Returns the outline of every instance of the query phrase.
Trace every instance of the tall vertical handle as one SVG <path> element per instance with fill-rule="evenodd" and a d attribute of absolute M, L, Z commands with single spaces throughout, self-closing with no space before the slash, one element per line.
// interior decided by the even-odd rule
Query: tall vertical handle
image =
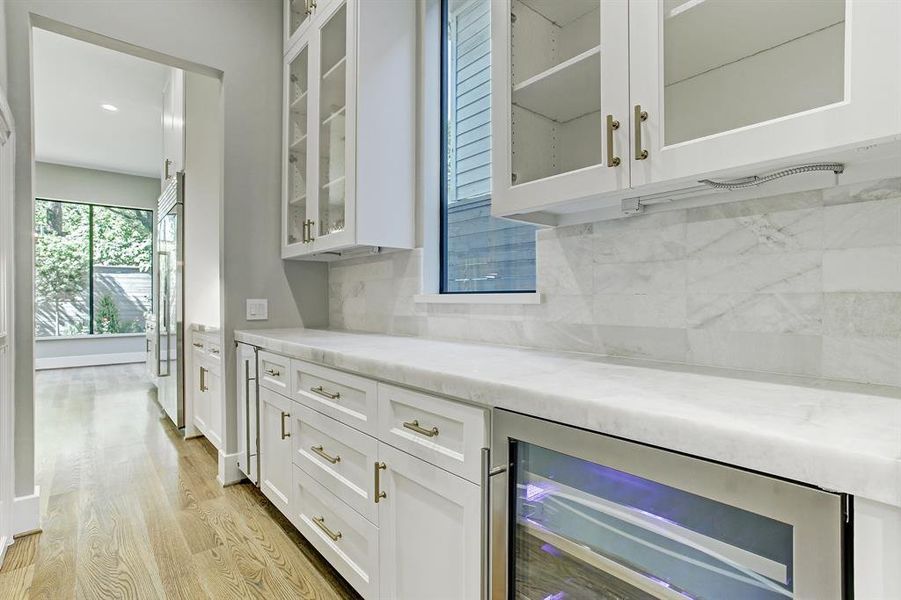
<path fill-rule="evenodd" d="M 647 121 L 648 117 L 648 113 L 642 110 L 640 105 L 634 105 L 634 126 L 635 148 L 635 160 L 643 160 L 648 158 L 648 151 L 642 148 L 641 130 L 641 126 L 643 122 Z"/>
<path fill-rule="evenodd" d="M 158 300 L 157 312 L 156 345 L 157 373 L 159 377 L 170 377 L 169 349 L 170 345 L 169 340 L 168 306 L 169 302 L 168 295 L 168 277 L 166 277 L 166 286 L 163 285 L 164 275 L 168 270 L 168 253 L 164 251 L 157 251 L 158 262 L 157 269 L 158 287 L 160 296 Z M 162 348 L 163 330 L 164 324 L 166 331 L 166 366 L 165 373 L 162 372 Z M 166 269 L 162 268 L 164 259 L 167 264 Z"/>
<path fill-rule="evenodd" d="M 376 461 L 374 464 L 374 501 L 377 505 L 381 499 L 385 499 L 387 496 L 386 492 L 380 490 L 380 471 L 388 468 L 384 462 Z"/>
<path fill-rule="evenodd" d="M 607 157 L 607 167 L 618 167 L 621 163 L 620 157 L 614 155 L 614 131 L 619 129 L 620 125 L 619 121 L 614 119 L 613 114 L 608 114 L 606 118 L 606 135 Z"/>
<path fill-rule="evenodd" d="M 201 366 L 200 369 L 200 379 L 199 388 L 201 392 L 207 391 L 208 389 L 206 386 L 205 376 L 207 369 Z"/>
<path fill-rule="evenodd" d="M 291 436 L 290 432 L 286 431 L 285 419 L 291 416 L 290 414 L 283 411 L 281 413 L 281 439 L 283 440 Z"/>

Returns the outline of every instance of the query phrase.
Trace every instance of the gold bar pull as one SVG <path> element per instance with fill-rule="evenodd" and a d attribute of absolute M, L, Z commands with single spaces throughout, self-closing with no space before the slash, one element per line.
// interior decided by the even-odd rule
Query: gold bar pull
<path fill-rule="evenodd" d="M 642 149 L 641 130 L 641 123 L 645 122 L 648 118 L 648 114 L 646 111 L 642 111 L 641 105 L 634 105 L 634 112 L 635 144 L 635 160 L 645 160 L 648 156 L 648 150 Z"/>
<path fill-rule="evenodd" d="M 286 431 L 285 421 L 286 417 L 290 417 L 290 414 L 283 411 L 281 413 L 281 439 L 283 440 L 291 436 L 290 432 Z"/>
<path fill-rule="evenodd" d="M 216 355 L 220 354 L 220 350 L 216 348 L 210 348 L 210 350 L 209 350 L 211 354 L 216 354 Z"/>
<path fill-rule="evenodd" d="M 277 377 L 280 376 L 280 371 L 276 369 L 270 368 L 265 368 L 265 373 L 273 377 Z"/>
<path fill-rule="evenodd" d="M 324 389 L 325 388 L 321 385 L 314 387 L 310 388 L 310 391 L 331 400 L 336 400 L 340 399 L 341 394 L 338 392 L 330 392 Z"/>
<path fill-rule="evenodd" d="M 200 381 L 199 386 L 201 392 L 207 391 L 208 387 L 207 389 L 205 382 L 205 376 L 207 369 L 201 366 L 200 369 Z"/>
<path fill-rule="evenodd" d="M 307 244 L 308 240 L 308 228 L 309 220 L 304 220 L 303 225 L 302 242 Z"/>
<path fill-rule="evenodd" d="M 308 239 L 308 241 L 312 243 L 315 239 L 312 232 L 313 232 L 315 224 L 315 221 L 311 220 L 309 220 Z"/>
<path fill-rule="evenodd" d="M 432 427 L 431 429 L 427 429 L 420 426 L 418 420 L 414 420 L 410 422 L 403 422 L 404 427 L 424 436 L 429 437 L 435 437 L 439 435 L 439 431 L 437 427 Z"/>
<path fill-rule="evenodd" d="M 193 346 L 199 348 L 203 348 L 203 343 L 193 342 Z"/>
<path fill-rule="evenodd" d="M 341 459 L 338 455 L 334 456 L 334 457 L 325 452 L 322 444 L 317 446 L 311 446 L 311 450 L 321 457 L 333 464 L 339 463 Z"/>
<path fill-rule="evenodd" d="M 374 464 L 374 502 L 378 504 L 381 499 L 385 499 L 387 496 L 385 492 L 380 490 L 380 471 L 387 468 L 386 463 L 377 461 Z"/>
<path fill-rule="evenodd" d="M 336 532 L 332 532 L 330 528 L 325 525 L 325 518 L 321 516 L 319 517 L 314 517 L 313 520 L 316 525 L 334 541 L 338 542 L 337 541 L 342 538 L 342 534 L 340 531 Z"/>
<path fill-rule="evenodd" d="M 620 125 L 619 121 L 614 119 L 613 115 L 608 114 L 606 118 L 606 134 L 607 156 L 607 167 L 618 167 L 621 163 L 620 157 L 614 155 L 614 131 L 619 129 Z"/>

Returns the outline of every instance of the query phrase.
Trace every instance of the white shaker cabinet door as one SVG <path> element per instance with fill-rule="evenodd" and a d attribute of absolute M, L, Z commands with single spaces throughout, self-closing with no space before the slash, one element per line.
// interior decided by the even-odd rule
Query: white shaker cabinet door
<path fill-rule="evenodd" d="M 260 408 L 260 488 L 264 494 L 283 514 L 288 515 L 291 504 L 292 484 L 292 457 L 291 418 L 292 402 L 287 398 L 265 388 L 259 389 Z"/>
<path fill-rule="evenodd" d="M 379 457 L 384 469 L 378 469 L 377 491 L 385 494 L 379 501 L 380 597 L 395 600 L 454 600 L 478 598 L 480 593 L 481 540 L 480 527 L 480 488 L 474 484 L 385 444 L 379 443 Z"/>

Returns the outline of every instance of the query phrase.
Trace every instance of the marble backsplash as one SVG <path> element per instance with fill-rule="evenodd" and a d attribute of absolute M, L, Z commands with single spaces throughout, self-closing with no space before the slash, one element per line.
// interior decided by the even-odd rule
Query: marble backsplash
<path fill-rule="evenodd" d="M 783 373 L 901 386 L 901 178 L 697 208 L 691 208 L 539 231 L 537 253 L 538 288 L 545 296 L 540 305 L 416 304 L 414 298 L 420 291 L 421 250 L 334 262 L 329 267 L 330 324 L 331 328 L 473 341 Z"/>

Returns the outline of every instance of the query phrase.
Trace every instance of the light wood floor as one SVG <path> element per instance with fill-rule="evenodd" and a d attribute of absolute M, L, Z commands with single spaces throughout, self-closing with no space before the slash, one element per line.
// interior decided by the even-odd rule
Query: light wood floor
<path fill-rule="evenodd" d="M 195 599 L 254 598 L 291 598 L 318 599 L 355 598 L 354 593 L 252 485 L 240 484 L 223 488 L 217 483 L 215 450 L 202 438 L 184 441 L 159 408 L 141 364 L 38 372 L 36 390 L 36 471 L 42 494 L 42 533 L 20 538 L 10 549 L 0 573 L 0 598 L 62 599 L 165 598 Z"/>

